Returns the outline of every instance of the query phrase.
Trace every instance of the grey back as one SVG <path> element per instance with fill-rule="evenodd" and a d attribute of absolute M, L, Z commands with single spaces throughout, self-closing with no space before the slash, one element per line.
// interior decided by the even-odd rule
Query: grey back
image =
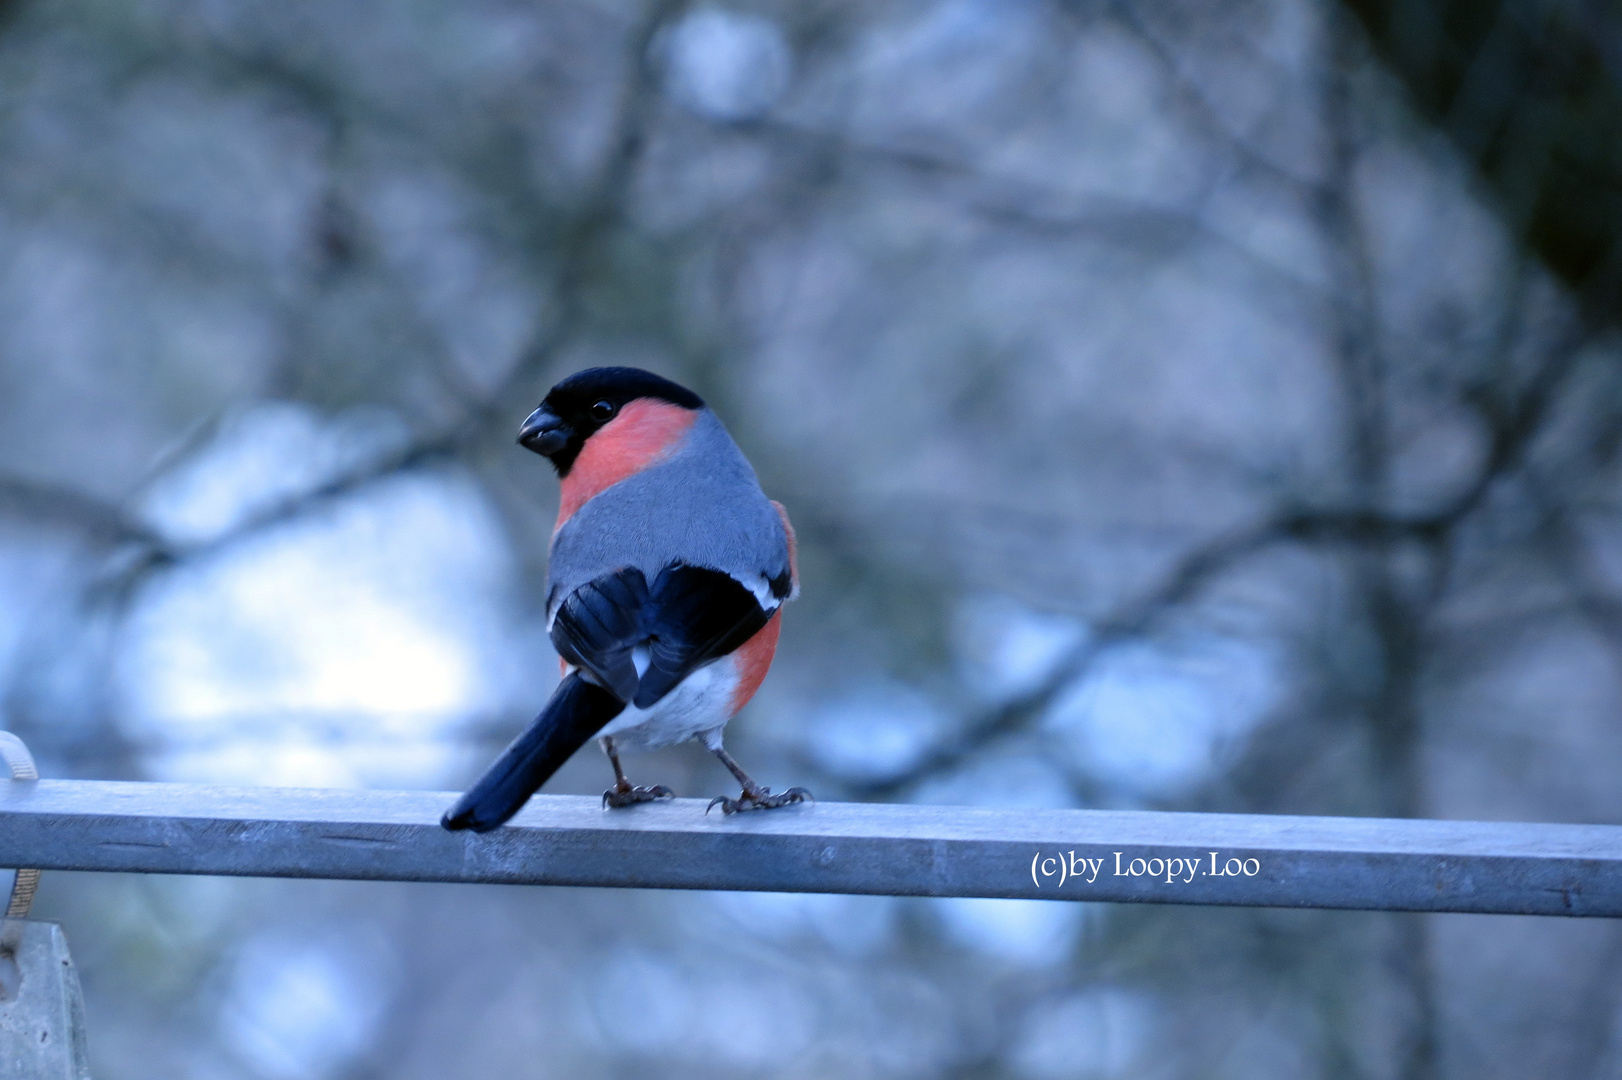
<path fill-rule="evenodd" d="M 576 588 L 604 574 L 632 565 L 641 569 L 651 585 L 661 569 L 675 561 L 719 570 L 744 580 L 780 576 L 789 566 L 787 538 L 778 512 L 762 492 L 756 474 L 714 413 L 705 407 L 676 450 L 663 461 L 599 493 L 578 509 L 553 538 L 548 576 L 548 616 Z"/>

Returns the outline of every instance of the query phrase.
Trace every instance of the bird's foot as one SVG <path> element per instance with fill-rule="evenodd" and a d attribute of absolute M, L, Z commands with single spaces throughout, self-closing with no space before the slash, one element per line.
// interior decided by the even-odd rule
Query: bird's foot
<path fill-rule="evenodd" d="M 632 786 L 628 783 L 623 783 L 603 792 L 603 804 L 605 808 L 621 808 L 645 802 L 673 799 L 675 794 L 671 789 L 663 785 L 647 786 Z"/>
<path fill-rule="evenodd" d="M 719 796 L 712 800 L 706 809 L 706 814 L 712 809 L 719 805 L 724 815 L 750 810 L 767 810 L 806 801 L 815 801 L 812 795 L 805 787 L 793 787 L 779 794 L 773 794 L 768 787 L 745 788 L 738 799 Z"/>

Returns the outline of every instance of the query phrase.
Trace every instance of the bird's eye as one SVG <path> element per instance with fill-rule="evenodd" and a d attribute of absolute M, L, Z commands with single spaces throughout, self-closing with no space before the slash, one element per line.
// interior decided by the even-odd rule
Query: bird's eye
<path fill-rule="evenodd" d="M 594 404 L 590 410 L 590 414 L 593 419 L 599 421 L 606 421 L 614 415 L 616 407 L 612 401 L 602 400 Z"/>

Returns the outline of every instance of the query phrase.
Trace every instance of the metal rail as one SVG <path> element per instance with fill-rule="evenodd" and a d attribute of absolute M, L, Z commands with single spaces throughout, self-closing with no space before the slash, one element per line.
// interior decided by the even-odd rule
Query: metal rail
<path fill-rule="evenodd" d="M 822 803 L 724 818 L 687 799 L 608 812 L 592 797 L 538 795 L 509 825 L 486 835 L 445 832 L 436 822 L 454 795 L 434 792 L 212 787 L 149 783 L 39 780 L 0 782 L 0 865 L 60 870 L 522 884 L 822 892 L 1622 917 L 1622 826 L 1071 810 L 1008 810 L 937 806 Z"/>

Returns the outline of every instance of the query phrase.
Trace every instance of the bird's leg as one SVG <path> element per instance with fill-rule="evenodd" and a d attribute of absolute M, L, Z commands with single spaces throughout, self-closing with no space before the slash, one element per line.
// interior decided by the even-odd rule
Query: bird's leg
<path fill-rule="evenodd" d="M 669 788 L 662 785 L 648 787 L 632 785 L 626 777 L 611 737 L 603 737 L 600 741 L 611 762 L 616 778 L 615 786 L 603 793 L 604 808 L 620 808 L 643 802 L 674 798 L 674 794 Z"/>
<path fill-rule="evenodd" d="M 803 787 L 793 787 L 779 794 L 772 794 L 768 788 L 756 784 L 718 742 L 709 747 L 742 785 L 742 794 L 735 800 L 720 795 L 711 801 L 706 812 L 718 805 L 726 815 L 746 810 L 759 810 L 775 808 L 813 799 L 811 793 Z"/>

